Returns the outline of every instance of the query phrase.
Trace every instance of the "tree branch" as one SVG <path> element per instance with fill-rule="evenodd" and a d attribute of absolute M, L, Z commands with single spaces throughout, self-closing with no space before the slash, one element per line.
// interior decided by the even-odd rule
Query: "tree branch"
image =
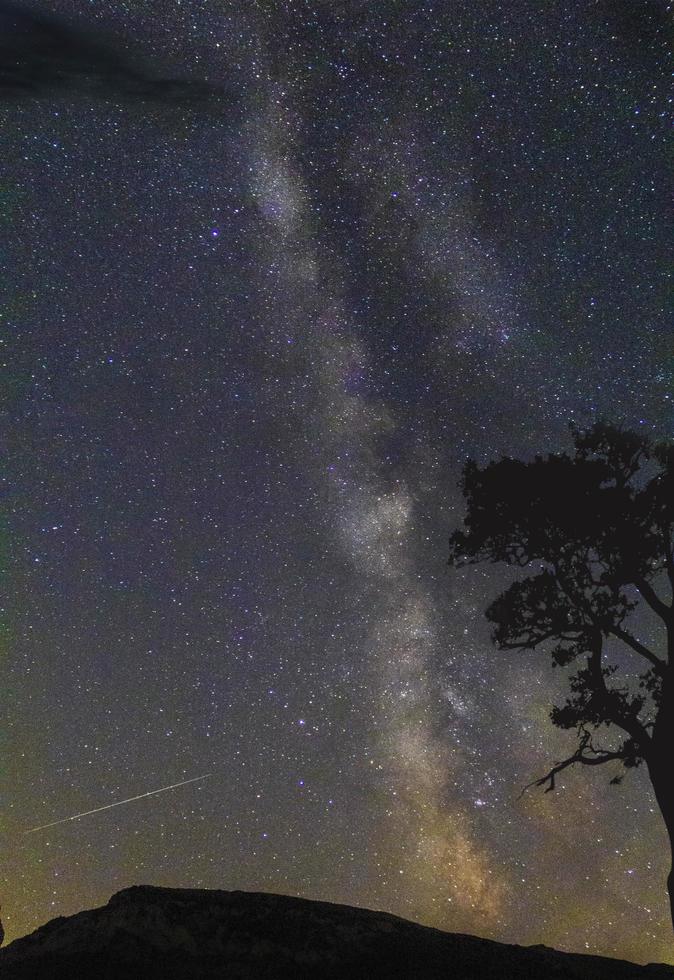
<path fill-rule="evenodd" d="M 611 692 L 606 686 L 602 665 L 602 649 L 603 643 L 601 634 L 597 629 L 593 635 L 590 655 L 588 657 L 588 668 L 594 693 L 600 700 L 602 709 L 605 713 L 606 719 L 621 728 L 645 750 L 651 740 L 645 728 L 635 714 L 631 715 L 619 710 L 616 700 L 616 694 Z"/>
<path fill-rule="evenodd" d="M 533 649 L 541 643 L 558 636 L 557 630 L 552 630 L 537 636 L 533 636 L 526 640 L 517 641 L 505 640 L 498 641 L 498 646 L 500 650 L 506 650 Z"/>
<path fill-rule="evenodd" d="M 527 790 L 533 786 L 542 786 L 549 782 L 546 792 L 554 791 L 556 776 L 565 769 L 575 764 L 594 766 L 600 765 L 615 760 L 622 760 L 627 758 L 628 754 L 625 748 L 615 751 L 596 750 L 591 746 L 590 733 L 586 731 L 581 738 L 581 742 L 576 752 L 566 759 L 554 765 L 548 773 L 526 785 L 521 792 L 518 799 L 522 797 Z M 591 755 L 584 754 L 586 750 L 592 753 Z"/>
<path fill-rule="evenodd" d="M 668 624 L 672 619 L 672 609 L 661 600 L 651 585 L 642 577 L 638 577 L 634 579 L 634 584 L 650 607 Z"/>
<path fill-rule="evenodd" d="M 663 528 L 663 539 L 665 554 L 665 566 L 671 587 L 673 599 L 674 599 L 674 556 L 672 548 L 671 533 L 670 528 L 668 527 Z"/>
<path fill-rule="evenodd" d="M 594 615 L 589 602 L 584 601 L 579 594 L 574 595 L 574 589 L 568 585 L 558 562 L 552 563 L 557 582 L 568 603 L 573 607 L 579 607 L 581 611 L 587 618 L 589 622 L 594 622 Z"/>
<path fill-rule="evenodd" d="M 662 661 L 643 644 L 628 632 L 617 626 L 609 626 L 607 631 L 620 639 L 627 645 L 650 662 L 660 675 L 664 675 L 666 668 L 666 664 Z"/>

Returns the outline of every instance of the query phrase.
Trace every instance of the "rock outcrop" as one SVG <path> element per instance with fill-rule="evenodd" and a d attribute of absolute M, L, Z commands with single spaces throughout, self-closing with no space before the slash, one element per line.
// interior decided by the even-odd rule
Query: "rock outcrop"
<path fill-rule="evenodd" d="M 674 968 L 662 965 L 639 966 L 614 959 L 559 952 L 542 946 L 520 947 L 424 927 L 385 913 L 270 894 L 138 886 L 125 889 L 112 897 L 106 906 L 52 921 L 0 951 L 1 980 L 228 980 L 362 980 L 441 980 L 596 980 L 674 980 Z"/>

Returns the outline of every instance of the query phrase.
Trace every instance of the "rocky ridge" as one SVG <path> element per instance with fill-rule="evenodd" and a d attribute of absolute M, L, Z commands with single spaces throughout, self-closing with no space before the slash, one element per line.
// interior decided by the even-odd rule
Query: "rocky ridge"
<path fill-rule="evenodd" d="M 561 952 L 542 946 L 520 947 L 425 927 L 386 913 L 271 894 L 134 886 L 114 894 L 106 906 L 52 921 L 0 951 L 1 980 L 141 980 L 296 980 L 394 980 L 401 977 L 411 980 L 535 980 L 674 980 L 674 967 L 653 964 L 645 967 L 614 959 Z"/>

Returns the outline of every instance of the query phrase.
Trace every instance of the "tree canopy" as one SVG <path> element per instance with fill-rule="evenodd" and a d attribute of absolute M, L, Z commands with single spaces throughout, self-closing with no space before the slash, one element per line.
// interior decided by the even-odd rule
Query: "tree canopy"
<path fill-rule="evenodd" d="M 503 650 L 546 650 L 556 665 L 572 666 L 567 701 L 551 709 L 553 724 L 577 732 L 576 749 L 534 782 L 553 791 L 557 774 L 571 766 L 597 766 L 618 760 L 631 769 L 645 762 L 671 839 L 674 832 L 674 445 L 600 422 L 587 431 L 573 430 L 574 452 L 537 456 L 529 463 L 506 457 L 481 468 L 469 461 L 464 470 L 462 488 L 468 507 L 463 527 L 450 536 L 450 565 L 500 561 L 517 569 L 517 579 L 491 603 L 486 612 L 497 647 Z M 635 663 L 619 678 L 616 664 L 608 662 L 608 644 L 621 645 Z M 597 730 L 606 726 L 618 736 L 607 745 L 597 744 Z M 674 878 L 670 876 L 670 899 Z"/>
<path fill-rule="evenodd" d="M 554 790 L 556 773 L 576 763 L 594 766 L 620 758 L 627 768 L 639 765 L 649 752 L 662 699 L 662 684 L 672 655 L 673 609 L 662 595 L 662 586 L 669 581 L 670 601 L 674 586 L 672 527 L 674 523 L 674 445 L 653 442 L 646 436 L 601 423 L 586 432 L 574 431 L 575 453 L 538 456 L 530 462 L 506 458 L 482 468 L 469 461 L 463 473 L 463 491 L 469 507 L 463 528 L 450 537 L 450 565 L 462 565 L 481 561 L 502 562 L 528 571 L 490 605 L 486 616 L 494 624 L 493 639 L 501 650 L 548 648 L 555 664 L 566 665 L 581 659 L 582 665 L 570 681 L 570 695 L 566 703 L 551 710 L 553 724 L 578 731 L 578 747 L 572 756 L 552 768 L 538 783 Z M 617 668 L 604 663 L 602 655 L 606 639 L 617 639 L 636 655 L 638 691 L 610 682 Z M 640 639 L 630 621 L 643 600 L 664 623 L 663 643 L 654 649 Z M 608 750 L 595 747 L 591 731 L 602 725 L 618 727 L 625 737 L 619 747 Z"/>

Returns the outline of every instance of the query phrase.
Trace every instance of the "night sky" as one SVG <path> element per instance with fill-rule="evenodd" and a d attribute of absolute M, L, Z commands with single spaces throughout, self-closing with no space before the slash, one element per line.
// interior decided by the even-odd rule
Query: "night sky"
<path fill-rule="evenodd" d="M 464 461 L 569 449 L 569 422 L 585 427 L 598 418 L 672 436 L 674 334 L 666 305 L 669 241 L 667 135 L 672 9 L 661 0 L 485 1 L 326 0 L 45 3 L 0 7 L 0 196 L 3 381 L 0 898 L 7 939 L 106 899 L 130 883 L 272 891 L 387 910 L 427 924 L 511 942 L 674 963 L 665 881 L 666 838 L 645 772 L 631 772 L 621 787 L 607 785 L 613 772 L 566 771 L 556 793 L 520 789 L 576 745 L 547 720 L 552 700 L 563 700 L 564 673 L 542 656 L 496 652 L 483 611 L 510 577 L 498 567 L 449 570 L 447 538 L 464 514 L 458 482 Z M 32 834 L 30 828 L 207 773 L 208 779 Z"/>

